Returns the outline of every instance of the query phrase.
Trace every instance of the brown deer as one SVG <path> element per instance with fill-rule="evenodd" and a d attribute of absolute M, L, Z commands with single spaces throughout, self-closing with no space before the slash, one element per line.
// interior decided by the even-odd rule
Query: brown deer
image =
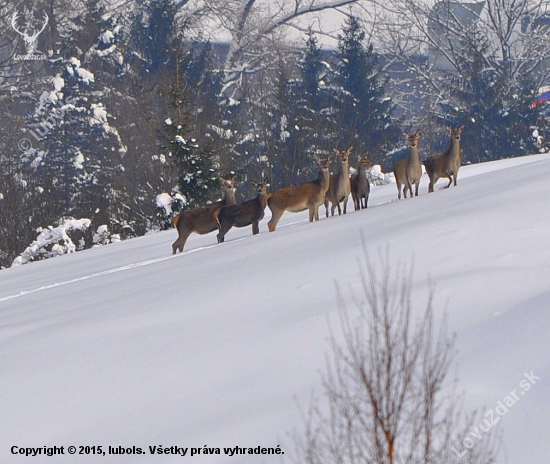
<path fill-rule="evenodd" d="M 444 153 L 438 156 L 432 156 L 427 158 L 424 162 L 430 181 L 429 186 L 429 193 L 433 192 L 435 184 L 439 178 L 446 178 L 450 180 L 445 188 L 449 188 L 453 180 L 456 187 L 457 183 L 457 176 L 461 163 L 461 152 L 460 145 L 461 135 L 464 127 L 463 125 L 456 129 L 452 129 L 449 125 L 445 127 L 450 136 L 450 144 Z"/>
<path fill-rule="evenodd" d="M 244 202 L 238 205 L 228 205 L 223 207 L 214 215 L 218 222 L 219 232 L 217 236 L 218 243 L 223 243 L 225 235 L 233 227 L 244 227 L 252 224 L 252 231 L 253 235 L 259 234 L 259 223 L 263 218 L 266 205 L 265 197 L 269 182 L 266 178 L 263 183 L 252 182 L 258 192 L 256 198 Z"/>
<path fill-rule="evenodd" d="M 223 206 L 236 204 L 235 193 L 235 184 L 236 178 L 229 179 L 231 180 L 220 179 L 224 193 L 224 198 L 207 206 L 184 211 L 175 216 L 172 223 L 178 232 L 178 238 L 172 245 L 173 254 L 176 254 L 178 249 L 181 253 L 190 234 L 195 233 L 202 235 L 215 231 L 218 227 L 218 223 L 214 216 Z"/>
<path fill-rule="evenodd" d="M 404 198 L 407 198 L 407 190 L 412 199 L 413 192 L 411 187 L 415 184 L 415 196 L 418 196 L 419 185 L 422 174 L 422 166 L 419 158 L 418 149 L 418 141 L 421 135 L 421 131 L 417 131 L 415 135 L 411 135 L 406 132 L 402 133 L 408 140 L 410 144 L 410 153 L 409 157 L 398 161 L 395 165 L 393 170 L 396 182 L 398 193 L 398 199 L 401 199 L 401 185 L 403 185 L 403 194 Z"/>
<path fill-rule="evenodd" d="M 267 204 L 272 212 L 272 217 L 268 223 L 269 232 L 275 231 L 278 222 L 285 211 L 296 212 L 300 212 L 309 209 L 309 221 L 319 220 L 318 207 L 324 203 L 326 193 L 329 186 L 330 170 L 329 172 L 331 156 L 324 161 L 317 156 L 315 158 L 320 167 L 318 179 L 310 182 L 277 190 L 267 196 Z"/>
<path fill-rule="evenodd" d="M 331 203 L 331 215 L 334 215 L 335 208 L 337 207 L 339 215 L 343 214 L 340 204 L 343 201 L 343 213 L 346 214 L 348 198 L 351 192 L 351 187 L 349 175 L 349 156 L 353 147 L 349 147 L 346 151 L 340 151 L 334 148 L 334 152 L 339 162 L 340 167 L 338 172 L 330 176 L 329 187 L 324 202 L 326 210 L 326 216 L 328 219 L 328 204 Z"/>
<path fill-rule="evenodd" d="M 370 183 L 367 177 L 367 171 L 371 169 L 373 165 L 366 156 L 360 156 L 358 160 L 357 171 L 350 177 L 351 187 L 351 194 L 356 212 L 358 210 L 367 208 L 368 199 L 370 192 Z"/>

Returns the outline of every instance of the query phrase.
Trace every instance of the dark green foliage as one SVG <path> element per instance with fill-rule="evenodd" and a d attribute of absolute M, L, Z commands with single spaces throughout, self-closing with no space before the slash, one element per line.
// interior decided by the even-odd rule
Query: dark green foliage
<path fill-rule="evenodd" d="M 454 126 L 464 124 L 465 128 L 462 142 L 463 162 L 480 162 L 524 155 L 526 151 L 533 152 L 537 150 L 532 133 L 538 114 L 529 106 L 535 95 L 535 87 L 528 76 L 516 76 L 512 79 L 508 64 L 488 54 L 489 46 L 488 40 L 482 33 L 472 33 L 464 36 L 461 42 L 463 55 L 458 60 L 460 78 L 447 76 L 448 94 L 461 105 L 442 105 L 443 111 Z"/>
<path fill-rule="evenodd" d="M 142 57 L 146 60 L 146 71 L 153 74 L 166 67 L 174 67 L 174 51 L 176 45 L 177 31 L 177 24 L 175 19 L 177 11 L 174 0 L 146 0 L 140 4 L 140 10 L 134 18 L 132 27 L 134 43 L 134 47 L 142 53 Z"/>

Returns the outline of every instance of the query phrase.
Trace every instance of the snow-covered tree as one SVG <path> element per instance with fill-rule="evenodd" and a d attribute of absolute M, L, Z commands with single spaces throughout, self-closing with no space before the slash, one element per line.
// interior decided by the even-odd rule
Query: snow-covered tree
<path fill-rule="evenodd" d="M 353 146 L 355 153 L 371 153 L 374 159 L 380 160 L 380 154 L 391 150 L 399 139 L 400 129 L 400 122 L 391 116 L 394 108 L 390 98 L 386 97 L 384 86 L 387 80 L 379 64 L 378 56 L 372 43 L 365 46 L 365 32 L 358 18 L 353 15 L 348 15 L 339 38 L 337 54 L 337 73 L 334 81 L 339 87 L 338 96 L 338 117 L 339 127 L 338 142 L 341 147 Z"/>

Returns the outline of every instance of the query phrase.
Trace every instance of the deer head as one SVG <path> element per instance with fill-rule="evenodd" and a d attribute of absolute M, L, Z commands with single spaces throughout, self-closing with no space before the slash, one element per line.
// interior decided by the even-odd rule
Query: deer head
<path fill-rule="evenodd" d="M 368 160 L 367 156 L 360 156 L 359 159 L 359 165 L 367 170 L 371 168 L 373 165 L 371 161 L 369 160 Z"/>
<path fill-rule="evenodd" d="M 420 130 L 418 130 L 415 135 L 411 135 L 406 132 L 403 132 L 404 137 L 407 138 L 412 148 L 414 148 L 417 146 L 419 138 L 420 138 L 421 134 L 422 134 Z"/>
<path fill-rule="evenodd" d="M 452 129 L 450 126 L 446 126 L 446 131 L 451 135 L 451 139 L 456 141 L 459 142 L 461 138 L 461 134 L 464 128 L 464 125 L 462 125 L 456 129 Z"/>
<path fill-rule="evenodd" d="M 44 12 L 43 24 L 40 29 L 35 27 L 32 23 L 33 16 L 25 23 L 25 27 L 21 28 L 17 23 L 18 17 L 17 11 L 13 13 L 11 24 L 15 31 L 22 36 L 27 54 L 33 54 L 36 50 L 36 45 L 38 36 L 43 32 L 46 27 L 49 19 L 48 15 Z"/>

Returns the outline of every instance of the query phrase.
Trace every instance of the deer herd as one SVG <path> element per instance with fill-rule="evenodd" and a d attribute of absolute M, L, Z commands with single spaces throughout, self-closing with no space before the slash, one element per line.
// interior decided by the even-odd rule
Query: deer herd
<path fill-rule="evenodd" d="M 319 220 L 319 207 L 324 203 L 327 217 L 329 216 L 329 202 L 332 216 L 337 208 L 339 215 L 346 214 L 347 201 L 351 194 L 356 211 L 366 208 L 370 191 L 370 184 L 366 174 L 373 166 L 366 156 L 359 156 L 356 171 L 350 176 L 349 162 L 352 146 L 345 151 L 336 150 L 326 159 L 314 157 L 319 166 L 318 178 L 312 181 L 289 187 L 279 189 L 272 193 L 266 193 L 270 183 L 266 179 L 261 183 L 252 183 L 257 189 L 257 196 L 240 204 L 236 203 L 235 193 L 236 187 L 236 179 L 221 179 L 222 188 L 224 195 L 223 199 L 207 206 L 184 211 L 175 216 L 172 223 L 178 232 L 178 238 L 172 245 L 173 255 L 178 251 L 182 252 L 188 237 L 191 233 L 205 234 L 218 230 L 218 243 L 223 243 L 225 236 L 232 227 L 244 227 L 252 224 L 252 235 L 259 234 L 259 222 L 263 219 L 266 206 L 270 208 L 272 214 L 268 224 L 269 231 L 273 232 L 285 211 L 296 212 L 309 210 L 309 221 Z M 457 175 L 461 164 L 460 141 L 464 125 L 456 129 L 446 126 L 446 130 L 450 135 L 450 146 L 440 155 L 427 157 L 423 163 L 429 178 L 429 192 L 433 192 L 435 183 L 441 178 L 446 178 L 450 181 L 444 188 L 457 185 Z M 410 196 L 417 196 L 422 172 L 422 163 L 419 158 L 418 143 L 422 131 L 418 131 L 413 135 L 403 132 L 411 147 L 409 156 L 396 162 L 393 171 L 398 192 L 398 198 Z M 330 165 L 333 158 L 338 161 L 338 171 L 330 175 Z"/>

